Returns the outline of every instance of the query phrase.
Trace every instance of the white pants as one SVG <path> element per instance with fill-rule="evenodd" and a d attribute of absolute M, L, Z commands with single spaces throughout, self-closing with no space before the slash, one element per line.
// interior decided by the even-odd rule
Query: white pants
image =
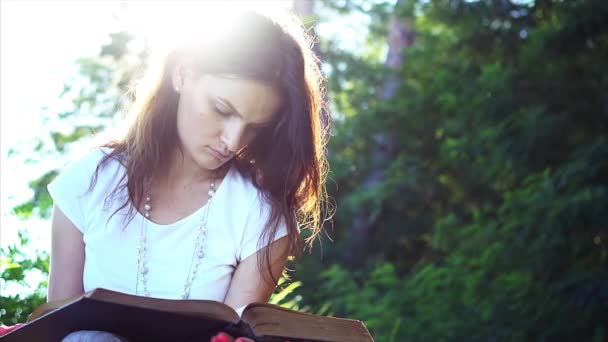
<path fill-rule="evenodd" d="M 62 342 L 129 342 L 126 338 L 107 332 L 102 331 L 88 330 L 79 330 L 71 333 L 62 339 Z"/>

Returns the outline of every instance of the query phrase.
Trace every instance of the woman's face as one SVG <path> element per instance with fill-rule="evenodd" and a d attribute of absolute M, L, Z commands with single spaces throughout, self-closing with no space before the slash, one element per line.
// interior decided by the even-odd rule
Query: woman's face
<path fill-rule="evenodd" d="M 261 129 L 270 124 L 280 105 L 280 98 L 274 89 L 264 84 L 255 81 L 226 76 L 210 75 L 203 75 L 197 78 L 186 75 L 182 78 L 174 76 L 174 85 L 180 94 L 177 113 L 177 124 L 178 136 L 186 158 L 190 158 L 199 166 L 204 169 L 213 170 L 223 165 L 253 140 Z"/>

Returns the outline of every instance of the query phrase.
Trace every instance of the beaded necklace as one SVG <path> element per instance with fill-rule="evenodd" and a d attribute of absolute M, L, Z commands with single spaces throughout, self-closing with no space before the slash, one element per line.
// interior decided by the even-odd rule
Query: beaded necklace
<path fill-rule="evenodd" d="M 208 193 L 209 197 L 207 204 L 204 206 L 203 211 L 198 229 L 197 237 L 195 241 L 193 254 L 187 276 L 184 282 L 182 291 L 179 296 L 183 299 L 188 299 L 190 295 L 191 286 L 197 274 L 201 261 L 205 255 L 204 248 L 204 243 L 207 231 L 207 223 L 210 205 L 215 192 L 215 182 L 211 180 Z M 144 208 L 145 224 L 141 225 L 139 241 L 137 248 L 137 255 L 138 273 L 136 287 L 136 295 L 138 292 L 139 284 L 141 279 L 143 290 L 143 295 L 149 297 L 150 295 L 147 285 L 149 270 L 146 259 L 147 247 L 147 224 L 150 217 L 150 211 L 152 210 L 150 194 L 145 197 Z"/>

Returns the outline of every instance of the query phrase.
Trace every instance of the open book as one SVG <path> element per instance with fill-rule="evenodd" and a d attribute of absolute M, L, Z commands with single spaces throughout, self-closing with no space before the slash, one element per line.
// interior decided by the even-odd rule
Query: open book
<path fill-rule="evenodd" d="M 219 302 L 208 300 L 180 300 L 160 299 L 131 295 L 104 289 L 95 289 L 80 296 L 59 302 L 52 302 L 44 304 L 33 311 L 26 325 L 0 338 L 1 342 L 24 341 L 39 341 L 58 342 L 70 332 L 78 330 L 103 330 L 121 335 L 133 342 L 146 341 L 188 341 L 207 342 L 221 330 L 232 335 L 252 338 L 258 341 L 353 341 L 373 341 L 372 337 L 361 321 L 308 314 L 286 309 L 279 306 L 265 303 L 253 303 L 244 308 L 241 318 L 231 307 Z"/>

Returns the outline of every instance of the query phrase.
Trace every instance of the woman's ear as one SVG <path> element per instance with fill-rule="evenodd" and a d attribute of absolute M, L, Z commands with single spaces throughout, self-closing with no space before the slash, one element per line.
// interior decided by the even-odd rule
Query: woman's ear
<path fill-rule="evenodd" d="M 172 77 L 172 84 L 174 89 L 178 94 L 183 88 L 183 86 L 187 77 L 189 77 L 189 73 L 187 68 L 183 65 L 183 64 L 180 63 L 176 64 L 173 70 Z"/>
<path fill-rule="evenodd" d="M 182 68 L 181 64 L 176 64 L 172 72 L 172 84 L 174 91 L 178 92 L 178 94 L 181 89 L 183 84 L 183 78 L 181 74 L 181 70 Z"/>

